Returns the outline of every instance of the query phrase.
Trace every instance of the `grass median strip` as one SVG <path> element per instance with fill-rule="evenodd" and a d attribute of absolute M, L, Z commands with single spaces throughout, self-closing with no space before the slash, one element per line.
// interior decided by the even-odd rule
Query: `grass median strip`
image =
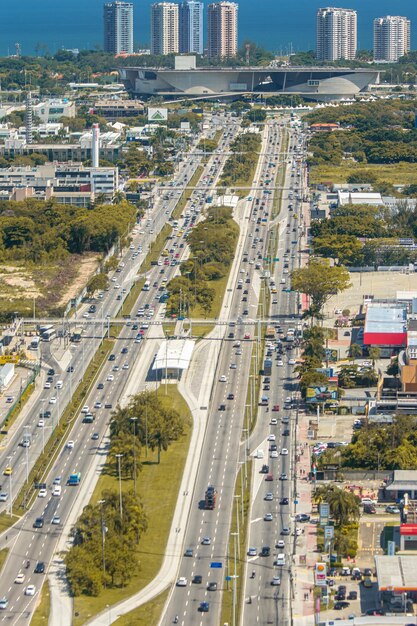
<path fill-rule="evenodd" d="M 50 609 L 50 594 L 49 583 L 47 579 L 42 587 L 40 601 L 34 613 L 31 621 L 29 626 L 38 626 L 47 625 L 49 621 Z"/>
<path fill-rule="evenodd" d="M 5 548 L 0 550 L 0 573 L 1 573 L 9 552 L 9 548 Z"/>
<path fill-rule="evenodd" d="M 111 605 L 129 597 L 144 588 L 157 574 L 162 564 L 165 552 L 165 548 L 177 500 L 184 467 L 188 452 L 191 433 L 191 428 L 188 428 L 186 433 L 178 442 L 173 442 L 161 458 L 161 463 L 157 465 L 157 452 L 148 451 L 148 456 L 143 458 L 143 465 L 138 480 L 138 488 L 148 520 L 148 530 L 143 534 L 137 549 L 140 566 L 135 574 L 125 587 L 108 589 L 97 597 L 82 595 L 74 599 L 74 626 L 79 626 L 94 615 L 105 609 L 107 605 Z M 189 409 L 185 401 L 174 385 L 170 384 L 158 390 L 158 398 L 191 420 Z M 117 490 L 119 486 L 117 477 L 102 473 L 93 494 L 91 502 L 97 502 L 101 497 L 102 492 L 108 489 Z M 122 491 L 128 491 L 133 488 L 133 480 L 122 479 Z M 158 618 L 147 623 L 158 624 Z M 161 611 L 164 603 L 160 603 L 159 610 Z"/>
<path fill-rule="evenodd" d="M 179 219 L 187 203 L 190 199 L 194 191 L 193 187 L 197 186 L 202 175 L 204 171 L 204 167 L 200 164 L 196 169 L 194 174 L 190 180 L 187 186 L 184 190 L 172 214 L 172 219 Z"/>
<path fill-rule="evenodd" d="M 118 618 L 113 624 L 117 626 L 148 626 L 152 624 L 158 624 L 160 616 L 168 596 L 169 590 L 166 591 L 147 603 Z"/>
<path fill-rule="evenodd" d="M 246 549 L 249 523 L 252 463 L 249 459 L 246 468 L 242 465 L 236 477 L 234 503 L 232 515 L 228 548 L 228 556 L 226 564 L 226 575 L 232 577 L 231 581 L 226 583 L 226 588 L 223 594 L 220 624 L 239 624 L 244 586 L 243 578 L 245 573 Z M 234 585 L 236 585 L 236 596 L 234 592 Z M 235 596 L 236 602 L 232 601 Z"/>

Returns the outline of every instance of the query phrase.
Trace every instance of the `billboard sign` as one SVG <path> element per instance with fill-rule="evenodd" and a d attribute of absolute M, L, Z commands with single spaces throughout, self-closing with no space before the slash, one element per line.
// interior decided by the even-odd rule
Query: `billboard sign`
<path fill-rule="evenodd" d="M 338 389 L 337 385 L 329 384 L 330 385 L 316 386 L 308 386 L 306 394 L 306 403 L 321 403 L 329 401 L 334 401 L 338 400 Z"/>
<path fill-rule="evenodd" d="M 324 528 L 324 538 L 328 540 L 329 540 L 333 539 L 334 535 L 334 528 L 335 527 L 326 525 Z"/>
<path fill-rule="evenodd" d="M 166 108 L 153 108 L 149 107 L 148 110 L 148 121 L 153 122 L 163 122 L 167 121 L 168 117 L 168 109 Z"/>
<path fill-rule="evenodd" d="M 3 365 L 8 363 L 12 363 L 17 364 L 19 361 L 19 356 L 17 355 L 1 355 L 0 358 L 0 365 Z"/>

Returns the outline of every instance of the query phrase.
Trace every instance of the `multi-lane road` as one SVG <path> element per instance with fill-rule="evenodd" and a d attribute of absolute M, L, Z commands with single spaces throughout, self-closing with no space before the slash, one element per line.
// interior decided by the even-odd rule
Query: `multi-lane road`
<path fill-rule="evenodd" d="M 75 414 L 73 427 L 46 477 L 47 490 L 45 497 L 38 496 L 31 508 L 8 534 L 7 542 L 10 552 L 2 574 L 2 595 L 8 599 L 8 606 L 1 616 L 2 621 L 13 624 L 27 623 L 36 604 L 36 598 L 62 532 L 68 525 L 68 520 L 75 521 L 75 513 L 85 505 L 96 481 L 108 448 L 107 432 L 111 410 L 127 392 L 134 393 L 136 389 L 136 371 L 142 366 L 145 354 L 151 357 L 154 351 L 155 327 L 146 328 L 148 320 L 140 317 L 136 320 L 127 320 L 115 345 L 112 357 L 105 366 L 85 399 L 85 403 L 95 414 L 94 424 L 83 424 L 80 413 Z M 139 309 L 149 315 L 153 310 L 153 319 L 162 319 L 164 306 L 159 301 L 159 290 L 162 280 L 169 280 L 178 270 L 178 266 L 171 263 L 177 253 L 179 262 L 186 253 L 186 241 L 184 237 L 190 218 L 179 219 L 178 229 L 167 243 L 168 248 L 173 250 L 169 257 L 169 265 L 153 267 L 146 276 L 150 283 L 149 291 L 142 291 L 133 309 L 133 317 Z M 54 383 L 62 379 L 61 411 L 82 374 L 101 338 L 101 321 L 97 321 L 78 345 L 70 346 L 71 358 L 66 370 L 62 371 L 58 363 L 49 356 L 49 364 L 55 368 Z M 135 252 L 131 249 L 120 260 L 119 272 L 115 272 L 110 283 L 111 287 L 96 307 L 109 315 L 115 316 L 121 302 L 117 297 L 124 285 L 129 286 L 140 269 Z M 149 235 L 156 235 L 158 223 L 162 227 L 175 207 L 179 196 L 175 193 L 157 204 L 156 212 L 147 216 Z M 25 473 L 21 466 L 27 449 L 16 446 L 22 435 L 18 431 L 9 442 L 4 455 L 15 452 L 12 463 L 15 488 L 23 483 Z M 42 445 L 42 429 L 36 425 L 46 405 L 40 400 L 33 410 L 30 453 L 33 462 Z M 211 180 L 215 183 L 223 167 L 225 157 L 212 158 L 205 165 L 202 182 Z M 176 186 L 185 187 L 201 159 L 191 154 L 180 171 Z M 201 190 L 193 193 L 189 204 L 195 208 L 204 206 L 206 193 L 204 183 Z M 135 250 L 139 247 L 144 254 L 150 242 L 146 240 L 146 231 L 140 230 L 134 237 Z M 82 483 L 78 486 L 66 485 L 69 474 L 80 473 Z M 220 142 L 225 151 L 238 130 L 236 126 Z M 60 496 L 51 495 L 54 481 L 61 483 L 62 490 Z M 45 563 L 45 573 L 33 573 L 38 562 Z M 25 596 L 28 585 L 35 585 L 35 596 Z M 19 573 L 25 577 L 22 584 L 13 583 Z M 142 326 L 144 340 L 137 341 L 138 330 Z M 47 391 L 56 396 L 56 388 Z M 44 421 L 52 424 L 52 417 Z M 82 323 L 83 308 L 79 313 Z M 115 283 L 121 287 L 114 290 Z"/>
<path fill-rule="evenodd" d="M 241 440 L 255 328 L 244 321 L 257 318 L 261 279 L 260 270 L 255 268 L 267 255 L 268 227 L 273 205 L 273 193 L 268 193 L 266 181 L 271 179 L 271 169 L 287 165 L 287 155 L 282 152 L 284 129 L 274 120 L 267 124 L 268 132 L 253 185 L 254 189 L 264 187 L 263 191 L 253 191 L 245 201 L 252 203 L 247 227 L 246 240 L 239 262 L 239 275 L 229 312 L 230 326 L 221 350 L 216 370 L 209 417 L 186 533 L 183 556 L 178 567 L 178 584 L 173 588 L 161 623 L 167 626 L 177 618 L 179 624 L 219 624 L 223 589 L 226 584 L 225 580 L 231 516 L 236 475 L 242 458 Z M 205 510 L 202 506 L 205 490 L 210 483 L 218 491 L 215 510 Z M 210 567 L 213 562 L 222 564 L 222 569 Z M 289 300 L 285 293 L 284 300 Z"/>

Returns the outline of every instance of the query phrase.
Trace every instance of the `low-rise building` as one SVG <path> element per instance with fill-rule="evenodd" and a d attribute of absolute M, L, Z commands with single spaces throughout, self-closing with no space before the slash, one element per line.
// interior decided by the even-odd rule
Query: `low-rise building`
<path fill-rule="evenodd" d="M 372 302 L 368 303 L 366 313 L 363 340 L 364 346 L 376 346 L 381 348 L 394 349 L 399 349 L 407 346 L 407 307 L 394 302 L 393 304 Z"/>
<path fill-rule="evenodd" d="M 63 99 L 50 99 L 32 104 L 33 113 L 39 117 L 43 123 L 47 123 L 58 122 L 61 117 L 75 117 L 76 112 L 75 103 L 65 98 Z"/>

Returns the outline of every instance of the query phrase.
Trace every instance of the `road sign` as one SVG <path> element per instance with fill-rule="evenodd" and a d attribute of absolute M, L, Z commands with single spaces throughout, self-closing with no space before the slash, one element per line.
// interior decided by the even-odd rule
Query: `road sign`
<path fill-rule="evenodd" d="M 326 526 L 328 522 L 330 511 L 329 504 L 327 503 L 321 503 L 319 506 L 319 511 L 320 519 L 319 524 L 320 522 L 320 526 Z"/>
<path fill-rule="evenodd" d="M 222 567 L 222 563 L 220 562 L 211 562 L 210 567 L 212 568 L 216 568 L 221 569 Z"/>
<path fill-rule="evenodd" d="M 225 577 L 225 579 L 226 581 L 230 581 L 232 579 L 231 576 L 230 577 L 229 575 Z"/>
<path fill-rule="evenodd" d="M 278 262 L 279 260 L 279 258 L 278 257 L 274 257 L 273 260 L 274 262 Z"/>
<path fill-rule="evenodd" d="M 327 539 L 332 539 L 334 536 L 334 528 L 335 527 L 326 525 L 324 528 L 324 538 Z"/>
<path fill-rule="evenodd" d="M 294 504 L 297 505 L 298 504 L 298 500 L 294 500 Z"/>

